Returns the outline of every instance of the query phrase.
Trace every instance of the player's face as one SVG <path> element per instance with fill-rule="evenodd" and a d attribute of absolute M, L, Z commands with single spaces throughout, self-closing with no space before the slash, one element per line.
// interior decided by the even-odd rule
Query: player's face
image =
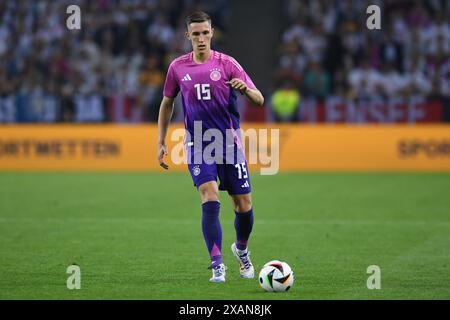
<path fill-rule="evenodd" d="M 202 22 L 196 22 L 189 24 L 186 34 L 187 37 L 191 42 L 194 52 L 199 53 L 205 53 L 209 51 L 211 47 L 211 40 L 213 36 L 214 30 L 208 21 Z"/>

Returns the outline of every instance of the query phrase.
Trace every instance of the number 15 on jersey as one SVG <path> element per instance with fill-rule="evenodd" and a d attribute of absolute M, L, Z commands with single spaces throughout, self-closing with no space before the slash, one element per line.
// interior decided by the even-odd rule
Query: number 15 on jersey
<path fill-rule="evenodd" d="M 197 92 L 197 99 L 200 100 L 211 100 L 210 88 L 210 84 L 195 84 L 194 87 L 196 88 Z"/>

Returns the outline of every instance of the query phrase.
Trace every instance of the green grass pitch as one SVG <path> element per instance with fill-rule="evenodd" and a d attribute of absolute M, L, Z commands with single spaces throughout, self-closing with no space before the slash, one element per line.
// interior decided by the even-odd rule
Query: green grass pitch
<path fill-rule="evenodd" d="M 234 239 L 234 215 L 227 194 L 221 193 L 222 206 L 221 213 L 224 261 L 228 267 L 226 283 L 216 284 L 208 282 L 211 272 L 207 268 L 209 262 L 201 230 L 201 214 L 198 195 L 187 173 L 0 173 L 0 299 L 313 299 L 450 299 L 450 173 L 285 173 L 272 176 L 252 175 L 255 224 L 249 246 L 257 273 L 268 260 L 277 259 L 289 262 L 295 273 L 295 284 L 288 293 L 266 293 L 260 288 L 257 278 L 249 280 L 239 278 L 238 265 L 228 248 Z M 66 268 L 75 262 L 81 269 L 81 290 L 68 290 Z M 366 286 L 368 265 L 378 265 L 381 269 L 381 290 L 369 290 Z"/>

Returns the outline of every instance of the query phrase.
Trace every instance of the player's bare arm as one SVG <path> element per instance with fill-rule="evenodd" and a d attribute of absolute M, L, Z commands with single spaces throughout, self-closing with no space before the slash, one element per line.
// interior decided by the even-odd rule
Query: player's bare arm
<path fill-rule="evenodd" d="M 259 90 L 255 88 L 255 89 L 248 88 L 247 84 L 245 82 L 238 78 L 234 78 L 227 82 L 233 89 L 237 90 L 246 96 L 250 101 L 256 105 L 262 106 L 264 103 L 264 98 L 262 94 Z"/>
<path fill-rule="evenodd" d="M 159 163 L 161 167 L 167 170 L 170 167 L 164 162 L 163 157 L 168 154 L 167 144 L 166 146 L 165 140 L 167 133 L 168 128 L 173 112 L 174 99 L 164 96 L 161 103 L 159 112 L 158 123 L 158 131 L 157 154 L 157 158 Z"/>

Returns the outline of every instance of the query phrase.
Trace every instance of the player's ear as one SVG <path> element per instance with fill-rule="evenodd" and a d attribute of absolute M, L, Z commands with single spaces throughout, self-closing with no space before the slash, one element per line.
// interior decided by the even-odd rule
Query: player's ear
<path fill-rule="evenodd" d="M 214 29 L 215 28 L 211 27 L 211 37 L 215 36 L 214 35 Z"/>
<path fill-rule="evenodd" d="M 186 30 L 185 35 L 188 40 L 191 40 L 190 37 L 188 30 L 187 32 Z"/>

